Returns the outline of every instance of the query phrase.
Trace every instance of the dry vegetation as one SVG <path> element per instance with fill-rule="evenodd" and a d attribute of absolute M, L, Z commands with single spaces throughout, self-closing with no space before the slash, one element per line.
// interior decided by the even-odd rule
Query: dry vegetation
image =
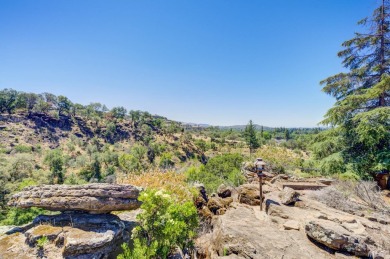
<path fill-rule="evenodd" d="M 330 207 L 344 211 L 356 215 L 365 215 L 374 213 L 384 215 L 388 214 L 390 211 L 390 205 L 383 198 L 382 193 L 376 182 L 368 181 L 340 181 L 330 187 L 317 191 L 312 194 L 313 198 L 314 198 Z"/>
<path fill-rule="evenodd" d="M 133 185 L 151 189 L 164 190 L 170 193 L 180 201 L 184 201 L 193 200 L 194 195 L 196 192 L 187 184 L 185 175 L 177 173 L 173 171 L 169 171 L 153 170 L 153 171 L 141 173 L 142 174 L 134 174 L 122 175 L 117 178 L 117 182 L 121 184 L 131 184 Z"/>

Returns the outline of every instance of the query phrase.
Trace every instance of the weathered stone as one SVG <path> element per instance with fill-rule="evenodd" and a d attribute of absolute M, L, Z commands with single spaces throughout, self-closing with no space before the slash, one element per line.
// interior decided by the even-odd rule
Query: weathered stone
<path fill-rule="evenodd" d="M 232 191 L 231 187 L 229 187 L 223 184 L 221 184 L 218 188 L 217 193 L 219 197 L 224 198 L 231 197 L 232 193 Z"/>
<path fill-rule="evenodd" d="M 25 232 L 26 240 L 26 242 L 30 245 L 35 245 L 38 239 L 42 238 L 43 237 L 47 237 L 49 241 L 54 241 L 59 235 L 62 231 L 62 227 L 53 226 L 49 225 L 39 225 L 33 228 L 32 228 Z"/>
<path fill-rule="evenodd" d="M 281 179 L 286 180 L 290 177 L 284 174 L 280 174 L 275 176 L 270 180 L 270 183 L 274 183 L 279 180 Z"/>
<path fill-rule="evenodd" d="M 279 258 L 300 258 L 304 259 L 319 258 L 329 258 L 328 253 L 319 249 L 306 238 L 306 235 L 299 231 L 282 231 L 276 226 L 266 221 L 266 218 L 260 218 L 257 216 L 258 208 L 250 207 L 243 204 L 234 203 L 232 207 L 227 210 L 225 214 L 217 217 L 214 224 L 212 234 L 206 236 L 205 241 L 201 238 L 196 241 L 198 249 L 209 258 L 254 258 L 258 259 Z"/>
<path fill-rule="evenodd" d="M 354 254 L 358 256 L 368 256 L 370 251 L 368 245 L 373 243 L 368 237 L 354 234 L 349 231 L 338 224 L 332 221 L 322 220 L 314 220 L 316 221 L 311 221 L 306 224 L 305 229 L 307 235 L 316 241 L 328 247 L 337 251 L 345 251 Z"/>
<path fill-rule="evenodd" d="M 284 229 L 287 230 L 299 230 L 300 228 L 300 223 L 297 221 L 293 220 L 290 220 L 286 221 L 283 225 Z"/>
<path fill-rule="evenodd" d="M 255 184 L 243 184 L 245 185 L 241 185 L 238 189 L 239 197 L 239 202 L 242 203 L 254 206 L 256 205 L 260 205 L 260 199 L 259 186 Z M 264 201 L 264 197 L 263 195 L 263 199 Z"/>
<path fill-rule="evenodd" d="M 233 199 L 234 198 L 230 197 L 223 199 L 219 197 L 211 197 L 208 202 L 207 205 L 208 209 L 214 214 L 217 215 L 221 215 L 221 213 L 224 213 L 222 209 L 224 209 L 228 208 L 233 201 Z"/>
<path fill-rule="evenodd" d="M 390 218 L 389 216 L 377 213 L 373 213 L 371 214 L 366 216 L 367 219 L 374 222 L 378 222 L 378 223 L 386 225 L 390 225 Z"/>
<path fill-rule="evenodd" d="M 0 255 L 1 258 L 40 258 L 39 253 L 45 253 L 45 258 L 67 258 L 71 259 L 98 258 L 112 258 L 122 243 L 129 240 L 129 237 L 123 236 L 131 234 L 125 231 L 125 225 L 118 216 L 107 214 L 100 214 L 96 215 L 85 213 L 61 213 L 63 214 L 48 216 L 42 215 L 37 217 L 31 225 L 30 229 L 26 231 L 9 235 L 0 236 L 0 251 L 7 251 L 3 257 Z M 43 248 L 37 247 L 37 242 L 41 237 L 46 237 L 48 241 L 44 244 Z"/>
<path fill-rule="evenodd" d="M 285 219 L 288 219 L 289 217 L 287 212 L 285 210 L 284 212 L 284 207 L 283 207 L 278 204 L 273 202 L 269 202 L 269 200 L 267 200 L 266 203 L 266 213 L 270 216 L 277 217 Z"/>
<path fill-rule="evenodd" d="M 282 192 L 281 195 L 281 203 L 285 205 L 289 205 L 295 203 L 298 199 L 300 195 L 300 194 L 291 188 L 287 187 L 285 187 Z"/>
<path fill-rule="evenodd" d="M 222 203 L 222 199 L 218 197 L 211 197 L 208 202 L 207 207 L 211 210 L 209 211 L 213 212 L 215 215 L 219 209 L 224 207 Z"/>
<path fill-rule="evenodd" d="M 130 185 L 102 184 L 88 184 L 84 185 L 47 185 L 27 187 L 20 192 L 12 196 L 8 204 L 11 206 L 22 208 L 38 207 L 54 211 L 87 211 L 93 213 L 106 213 L 111 211 L 130 210 L 139 208 L 141 204 L 137 199 L 141 189 Z"/>

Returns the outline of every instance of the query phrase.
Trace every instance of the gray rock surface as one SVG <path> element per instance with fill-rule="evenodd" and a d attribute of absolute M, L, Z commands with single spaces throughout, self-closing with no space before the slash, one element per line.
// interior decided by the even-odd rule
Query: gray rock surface
<path fill-rule="evenodd" d="M 316 241 L 332 249 L 339 251 L 345 251 L 354 254 L 358 256 L 368 256 L 370 251 L 368 245 L 373 244 L 373 241 L 369 237 L 355 234 L 349 231 L 341 225 L 331 221 L 324 220 L 318 219 L 320 220 L 311 221 L 306 224 L 305 229 L 308 236 L 312 238 Z"/>
<path fill-rule="evenodd" d="M 92 213 L 107 213 L 112 211 L 131 210 L 139 208 L 141 204 L 137 199 L 141 189 L 130 185 L 104 184 L 100 184 L 73 185 L 44 185 L 27 187 L 20 192 L 12 196 L 8 204 L 10 206 L 15 206 L 21 208 L 37 207 L 55 211 L 86 211 Z"/>
<path fill-rule="evenodd" d="M 232 202 L 223 215 L 213 216 L 210 231 L 198 237 L 195 243 L 198 258 L 292 258 L 340 258 L 340 255 L 355 258 L 359 256 L 368 256 L 376 259 L 383 258 L 389 258 L 390 236 L 390 225 L 385 225 L 357 215 L 353 215 L 328 206 L 311 198 L 310 191 L 301 191 L 299 201 L 293 206 L 286 206 L 282 204 L 282 200 L 284 192 L 280 189 L 271 186 L 263 185 L 266 194 L 265 211 L 260 211 L 259 206 L 252 206 L 242 203 L 242 194 L 247 194 L 243 197 L 250 200 L 256 200 L 259 189 L 258 185 L 246 184 L 238 188 L 241 195 L 238 199 L 240 203 Z M 246 195 L 250 192 L 254 195 Z"/>
<path fill-rule="evenodd" d="M 205 237 L 206 240 L 197 240 L 199 244 L 208 245 L 208 252 L 209 258 L 256 258 L 260 259 L 265 258 L 305 258 L 309 259 L 316 258 L 334 258 L 326 252 L 321 250 L 314 244 L 308 240 L 304 232 L 298 231 L 281 231 L 279 227 L 271 222 L 265 213 L 257 210 L 258 208 L 235 203 L 232 208 L 228 209 L 226 214 L 217 217 L 211 234 Z"/>

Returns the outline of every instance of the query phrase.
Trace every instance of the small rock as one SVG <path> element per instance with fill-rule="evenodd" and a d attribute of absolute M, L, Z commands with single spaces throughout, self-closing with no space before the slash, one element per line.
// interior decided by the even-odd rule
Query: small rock
<path fill-rule="evenodd" d="M 293 220 L 290 220 L 286 221 L 283 225 L 284 229 L 287 230 L 298 230 L 300 229 L 300 225 L 298 221 Z"/>
<path fill-rule="evenodd" d="M 281 195 L 281 203 L 285 205 L 290 205 L 295 203 L 298 199 L 300 195 L 298 192 L 293 189 L 289 187 L 285 187 L 282 192 Z"/>
<path fill-rule="evenodd" d="M 230 197 L 223 199 L 219 197 L 211 197 L 208 202 L 207 205 L 208 208 L 213 214 L 218 215 L 223 215 L 220 213 L 223 213 L 221 209 L 225 209 L 226 212 L 226 208 L 228 208 L 233 201 L 233 199 L 234 198 Z"/>
<path fill-rule="evenodd" d="M 223 184 L 221 184 L 218 188 L 217 193 L 219 197 L 224 198 L 231 197 L 232 191 L 231 187 L 229 187 Z"/>
<path fill-rule="evenodd" d="M 364 226 L 359 222 L 355 221 L 354 223 L 343 222 L 341 225 L 346 229 L 351 232 L 355 234 L 359 234 L 359 235 L 367 233 L 366 232 L 366 230 Z"/>
<path fill-rule="evenodd" d="M 274 203 L 270 203 L 266 202 L 266 213 L 270 216 L 278 217 L 280 218 L 287 219 L 289 218 L 288 213 L 284 211 L 284 207 L 283 207 L 279 205 Z"/>
<path fill-rule="evenodd" d="M 211 212 L 213 212 L 215 215 L 219 209 L 224 207 L 223 202 L 222 204 L 222 199 L 218 197 L 211 197 L 208 202 L 207 205 L 207 206 Z"/>

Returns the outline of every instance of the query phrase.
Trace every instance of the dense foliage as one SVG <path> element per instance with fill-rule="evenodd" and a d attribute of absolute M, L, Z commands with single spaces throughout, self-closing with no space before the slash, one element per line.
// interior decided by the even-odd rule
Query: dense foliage
<path fill-rule="evenodd" d="M 323 123 L 334 127 L 329 135 L 333 135 L 331 139 L 324 138 L 324 143 L 316 145 L 316 154 L 322 153 L 321 158 L 325 161 L 337 164 L 337 170 L 347 173 L 347 169 L 362 177 L 367 177 L 377 172 L 390 169 L 390 25 L 390 1 L 383 0 L 381 5 L 374 11 L 373 16 L 362 20 L 358 24 L 369 25 L 369 30 L 364 33 L 356 33 L 355 37 L 343 43 L 344 49 L 338 54 L 343 60 L 343 64 L 350 71 L 331 76 L 320 83 L 324 85 L 323 91 L 336 98 L 336 103 L 327 113 Z M 330 168 L 333 172 L 336 168 Z"/>
<path fill-rule="evenodd" d="M 243 159 L 242 155 L 238 154 L 226 154 L 212 157 L 206 165 L 202 165 L 198 168 L 194 167 L 188 169 L 186 173 L 189 182 L 199 182 L 204 184 L 206 189 L 210 193 L 215 192 L 221 184 L 227 184 L 233 186 L 238 186 L 244 182 L 244 178 L 240 170 L 242 166 Z"/>
<path fill-rule="evenodd" d="M 141 194 L 139 199 L 143 202 L 142 206 L 143 212 L 136 217 L 139 221 L 139 225 L 133 230 L 132 239 L 134 243 L 131 250 L 127 244 L 123 245 L 124 253 L 117 258 L 123 259 L 162 258 L 167 258 L 168 254 L 178 247 L 182 249 L 189 248 L 192 244 L 192 239 L 195 235 L 198 224 L 197 212 L 192 200 L 179 203 L 175 196 L 163 191 L 159 190 L 148 189 Z"/>

